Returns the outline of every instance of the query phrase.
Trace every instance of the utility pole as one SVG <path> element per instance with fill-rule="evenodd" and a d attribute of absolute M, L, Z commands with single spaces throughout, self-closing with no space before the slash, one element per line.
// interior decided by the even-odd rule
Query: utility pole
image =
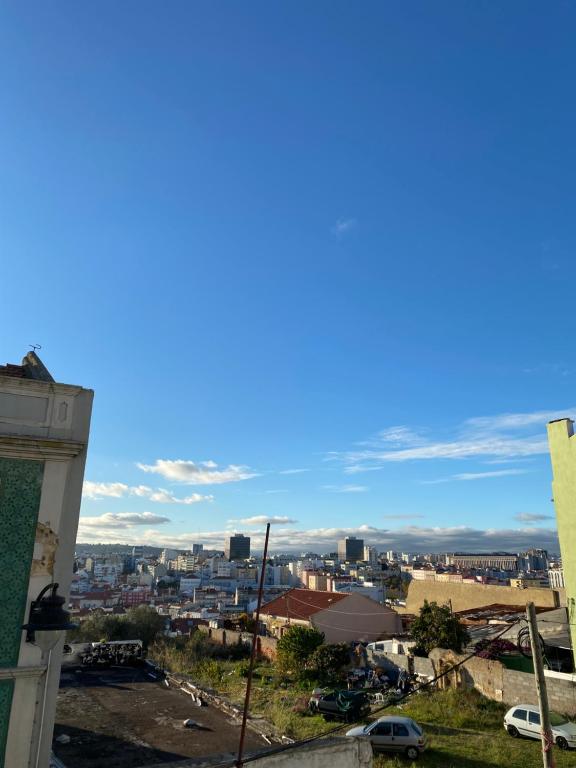
<path fill-rule="evenodd" d="M 260 576 L 256 613 L 254 621 L 254 626 L 250 659 L 243 713 L 237 758 L 235 764 L 238 768 L 242 768 L 243 764 L 243 755 L 245 735 L 249 708 L 252 680 L 257 651 L 260 612 L 262 601 L 269 539 L 270 523 L 267 523 L 261 571 Z"/>
<path fill-rule="evenodd" d="M 553 737 L 551 727 L 546 685 L 541 645 L 538 631 L 535 607 L 534 602 L 528 602 L 527 607 L 527 618 L 529 626 L 530 639 L 537 692 L 540 713 L 542 756 L 544 768 L 556 768 L 552 750 L 553 744 Z"/>

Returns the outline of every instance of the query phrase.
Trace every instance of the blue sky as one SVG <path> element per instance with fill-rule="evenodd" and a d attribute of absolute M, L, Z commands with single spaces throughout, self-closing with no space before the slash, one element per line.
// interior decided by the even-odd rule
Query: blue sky
<path fill-rule="evenodd" d="M 0 163 L 1 348 L 4 360 L 17 363 L 32 342 L 42 344 L 42 358 L 58 380 L 91 386 L 96 392 L 81 533 L 82 541 L 137 541 L 184 546 L 197 540 L 216 546 L 227 530 L 251 530 L 257 542 L 264 517 L 276 517 L 273 547 L 330 550 L 341 531 L 358 532 L 381 548 L 512 548 L 555 541 L 544 423 L 576 411 L 574 340 L 576 113 L 573 95 L 575 5 L 562 2 L 449 2 L 401 4 L 374 2 L 171 2 L 139 2 L 4 4 L 0 12 Z"/>

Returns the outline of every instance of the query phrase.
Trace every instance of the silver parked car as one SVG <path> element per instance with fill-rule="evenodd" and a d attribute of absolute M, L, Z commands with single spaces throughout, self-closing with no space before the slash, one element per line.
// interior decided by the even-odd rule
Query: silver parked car
<path fill-rule="evenodd" d="M 368 725 L 353 728 L 346 733 L 347 736 L 364 737 L 369 738 L 374 751 L 392 751 L 405 753 L 409 759 L 416 760 L 422 752 L 426 749 L 427 743 L 426 737 L 421 727 L 411 718 L 396 716 L 385 716 Z"/>
<path fill-rule="evenodd" d="M 504 727 L 511 737 L 524 736 L 537 739 L 541 739 L 541 725 L 539 709 L 536 705 L 518 705 L 508 710 L 504 718 Z M 554 743 L 561 749 L 565 750 L 576 747 L 576 725 L 564 717 L 555 713 L 551 713 L 550 718 Z"/>

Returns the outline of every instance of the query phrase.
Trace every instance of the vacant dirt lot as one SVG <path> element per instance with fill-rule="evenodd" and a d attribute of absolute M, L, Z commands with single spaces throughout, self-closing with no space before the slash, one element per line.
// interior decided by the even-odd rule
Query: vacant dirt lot
<path fill-rule="evenodd" d="M 139 768 L 160 763 L 218 755 L 227 758 L 236 754 L 240 730 L 239 724 L 212 706 L 195 707 L 188 696 L 175 689 L 168 689 L 162 681 L 152 680 L 144 671 L 122 668 L 115 668 L 100 671 L 74 670 L 63 671 L 56 715 L 54 751 L 64 764 L 76 768 Z M 248 729 L 246 737 L 246 752 L 255 751 L 269 746 L 257 735 Z M 56 738 L 64 733 L 70 737 L 70 744 L 60 744 Z M 189 728 L 183 726 L 183 721 L 188 718 L 196 722 L 197 727 Z"/>

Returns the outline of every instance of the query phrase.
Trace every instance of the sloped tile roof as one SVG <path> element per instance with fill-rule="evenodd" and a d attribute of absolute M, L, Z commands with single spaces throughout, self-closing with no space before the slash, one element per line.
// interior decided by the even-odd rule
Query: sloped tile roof
<path fill-rule="evenodd" d="M 309 620 L 311 616 L 330 607 L 340 601 L 347 598 L 349 594 L 305 589 L 295 588 L 288 591 L 283 595 L 262 606 L 260 615 L 278 616 L 284 618 L 288 618 L 305 621 Z"/>

